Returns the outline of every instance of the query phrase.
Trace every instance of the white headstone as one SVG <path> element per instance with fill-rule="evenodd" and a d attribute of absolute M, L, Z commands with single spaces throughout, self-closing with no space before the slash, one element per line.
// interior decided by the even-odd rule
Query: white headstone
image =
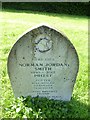
<path fill-rule="evenodd" d="M 76 50 L 75 49 L 71 42 L 70 42 L 66 36 L 54 29 L 46 25 L 41 25 L 37 27 L 30 30 L 20 37 L 16 43 L 15 43 L 10 52 L 8 59 L 8 72 L 13 90 L 16 97 L 23 96 L 25 97 L 30 95 L 30 96 L 34 97 L 38 96 L 42 97 L 46 97 L 50 99 L 69 101 L 72 95 L 74 85 L 79 67 L 79 62 Z"/>

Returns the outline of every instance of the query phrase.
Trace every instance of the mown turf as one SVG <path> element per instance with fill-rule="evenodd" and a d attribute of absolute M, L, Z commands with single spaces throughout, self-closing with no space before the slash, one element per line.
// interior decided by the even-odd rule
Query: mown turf
<path fill-rule="evenodd" d="M 1 88 L 0 92 L 1 98 L 0 102 L 1 106 L 0 118 L 14 118 L 18 117 L 23 118 L 36 118 L 40 119 L 49 118 L 87 118 L 88 116 L 88 108 L 87 110 L 88 104 L 88 30 L 87 32 L 88 25 L 88 21 L 86 17 L 78 16 L 74 16 L 58 14 L 43 13 L 33 12 L 27 11 L 29 12 L 23 11 L 17 11 L 7 10 L 9 11 L 3 10 L 5 11 L 0 12 L 0 17 L 2 14 L 2 19 L 0 19 L 1 28 L 0 33 L 0 76 Z M 72 98 L 70 102 L 65 102 L 59 101 L 49 100 L 45 98 L 37 98 L 39 97 L 33 98 L 30 97 L 26 98 L 16 98 L 14 97 L 9 78 L 7 72 L 7 60 L 10 50 L 17 39 L 23 32 L 32 27 L 41 23 L 47 23 L 60 31 L 64 32 L 68 37 L 75 47 L 77 51 L 79 58 L 80 63 L 78 76 L 75 84 L 73 93 Z"/>

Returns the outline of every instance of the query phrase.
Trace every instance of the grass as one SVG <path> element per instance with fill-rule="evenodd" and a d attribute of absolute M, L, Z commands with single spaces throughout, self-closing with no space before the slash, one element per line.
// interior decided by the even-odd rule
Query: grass
<path fill-rule="evenodd" d="M 53 119 L 60 118 L 84 118 L 84 119 L 88 117 L 88 66 L 88 32 L 87 30 L 88 26 L 88 22 L 87 17 L 69 15 L 59 14 L 43 13 L 26 11 L 8 10 L 2 10 L 4 11 L 0 12 L 0 16 L 2 16 L 2 19 L 0 19 L 1 28 L 0 45 L 0 83 L 1 89 L 0 93 L 1 97 L 0 103 L 2 107 L 1 106 L 0 118 L 29 118 L 42 119 L 49 118 Z M 78 76 L 74 87 L 72 98 L 70 102 L 66 102 L 60 101 L 49 100 L 46 98 L 37 98 L 39 97 L 33 98 L 29 97 L 25 98 L 21 97 L 22 98 L 16 98 L 14 97 L 9 78 L 7 72 L 7 60 L 10 50 L 17 39 L 23 32 L 40 23 L 47 23 L 60 31 L 64 32 L 68 37 L 75 47 L 77 51 L 79 58 L 80 63 Z"/>

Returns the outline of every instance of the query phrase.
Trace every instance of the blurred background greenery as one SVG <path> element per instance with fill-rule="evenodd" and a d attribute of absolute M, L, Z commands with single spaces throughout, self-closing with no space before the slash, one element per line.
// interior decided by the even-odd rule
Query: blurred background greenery
<path fill-rule="evenodd" d="M 10 9 L 23 10 L 38 11 L 43 12 L 58 13 L 66 14 L 77 15 L 87 15 L 87 14 L 89 11 L 88 6 L 89 8 L 89 3 L 87 2 L 19 2 L 11 3 L 13 2 L 9 2 L 7 3 L 3 3 L 3 9 Z"/>

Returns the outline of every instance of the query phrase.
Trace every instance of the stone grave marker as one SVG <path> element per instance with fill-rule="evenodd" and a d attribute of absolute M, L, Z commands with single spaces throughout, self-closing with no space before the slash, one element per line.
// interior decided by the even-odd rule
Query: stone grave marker
<path fill-rule="evenodd" d="M 68 101 L 70 100 L 72 95 L 73 89 L 78 71 L 79 67 L 79 62 L 77 53 L 74 47 L 71 42 L 70 42 L 66 36 L 54 29 L 46 25 L 39 25 L 39 26 L 28 31 L 19 38 L 12 48 L 9 55 L 8 60 L 7 67 L 8 65 L 8 72 L 13 90 L 16 97 L 23 96 L 25 97 L 30 95 L 30 96 L 34 97 L 38 96 L 42 97 L 46 97 L 50 99 Z"/>

